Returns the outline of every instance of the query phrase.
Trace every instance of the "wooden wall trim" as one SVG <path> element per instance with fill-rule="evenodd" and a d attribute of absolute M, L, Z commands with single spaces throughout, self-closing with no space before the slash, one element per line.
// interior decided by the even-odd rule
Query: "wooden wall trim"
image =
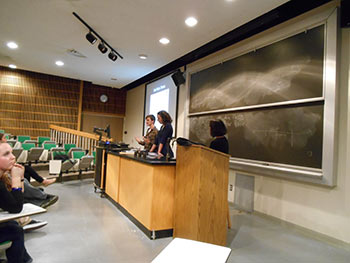
<path fill-rule="evenodd" d="M 59 108 L 72 109 L 76 110 L 76 107 L 63 106 L 57 105 L 52 105 L 36 103 L 26 103 L 28 102 L 24 103 L 27 105 L 42 106 L 46 107 Z M 23 102 L 7 101 L 2 101 L 2 103 L 15 104 L 23 104 Z"/>
<path fill-rule="evenodd" d="M 61 100 L 59 101 L 63 100 L 76 102 L 78 100 L 76 99 L 59 98 L 54 98 L 50 96 L 43 96 L 37 95 L 25 94 L 25 96 L 29 97 L 44 98 L 52 100 Z M 10 92 L 0 92 L 0 95 L 10 95 L 19 96 L 23 97 L 23 94 L 16 93 Z"/>
<path fill-rule="evenodd" d="M 30 122 L 43 123 L 47 123 L 52 124 L 50 123 L 63 124 L 69 124 L 74 125 L 77 123 L 73 122 L 69 122 L 53 121 L 46 121 L 40 120 L 24 119 L 16 119 L 16 121 L 25 122 Z M 0 117 L 0 120 L 14 121 L 14 119 L 12 118 L 4 118 Z"/>
<path fill-rule="evenodd" d="M 120 118 L 124 118 L 125 116 L 124 114 L 110 113 L 100 112 L 84 111 L 83 110 L 82 114 L 91 115 L 102 116 L 115 117 Z"/>
<path fill-rule="evenodd" d="M 0 127 L 5 130 L 7 129 L 18 130 L 26 130 L 41 131 L 45 131 L 49 132 L 51 130 L 47 129 L 36 128 L 24 127 L 5 127 L 7 126 L 3 127 L 4 126 Z"/>
<path fill-rule="evenodd" d="M 43 115 L 60 116 L 66 116 L 70 117 L 73 115 L 69 114 L 64 114 L 52 113 L 38 112 L 30 111 L 14 110 L 0 109 L 1 111 L 6 112 L 10 112 L 25 113 L 29 113 Z"/>
<path fill-rule="evenodd" d="M 82 110 L 83 94 L 84 82 L 82 81 L 80 81 L 80 87 L 79 102 L 78 113 L 77 130 L 80 131 L 81 129 L 81 124 Z"/>
<path fill-rule="evenodd" d="M 78 92 L 72 91 L 61 90 L 56 88 L 56 86 L 53 90 L 53 88 L 46 88 L 40 87 L 36 87 L 36 89 L 43 90 L 47 90 L 52 91 L 54 90 L 56 92 L 71 93 L 74 94 L 79 94 Z M 1 84 L 2 86 L 17 87 L 24 88 L 28 88 L 28 86 L 26 85 L 18 84 L 2 83 Z M 51 82 L 50 84 L 52 84 Z"/>

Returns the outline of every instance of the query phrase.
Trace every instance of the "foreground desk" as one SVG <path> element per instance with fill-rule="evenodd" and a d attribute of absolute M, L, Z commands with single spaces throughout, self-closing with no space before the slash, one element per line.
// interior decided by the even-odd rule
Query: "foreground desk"
<path fill-rule="evenodd" d="M 175 176 L 175 169 L 176 161 L 169 162 L 157 160 L 151 160 L 140 158 L 136 158 L 132 156 L 109 152 L 107 156 L 106 183 L 106 187 L 105 192 L 108 196 L 129 219 L 133 221 L 147 236 L 153 239 L 168 236 L 172 236 L 174 210 Z"/>

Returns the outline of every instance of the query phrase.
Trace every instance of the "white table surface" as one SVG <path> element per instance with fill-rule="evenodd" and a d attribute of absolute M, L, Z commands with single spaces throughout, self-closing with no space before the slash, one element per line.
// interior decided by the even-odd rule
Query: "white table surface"
<path fill-rule="evenodd" d="M 27 204 L 23 204 L 23 208 L 21 212 L 19 213 L 10 213 L 3 211 L 0 212 L 0 222 L 4 222 L 16 219 L 22 217 L 43 213 L 47 211 L 47 210 L 39 206 L 33 205 L 35 204 L 25 203 Z"/>
<path fill-rule="evenodd" d="M 222 263 L 226 262 L 231 252 L 231 249 L 226 247 L 211 244 L 202 242 L 179 238 L 174 238 L 169 245 L 151 262 L 154 263 L 191 263 L 195 263 L 197 262 L 204 263 L 208 262 L 213 263 Z"/>

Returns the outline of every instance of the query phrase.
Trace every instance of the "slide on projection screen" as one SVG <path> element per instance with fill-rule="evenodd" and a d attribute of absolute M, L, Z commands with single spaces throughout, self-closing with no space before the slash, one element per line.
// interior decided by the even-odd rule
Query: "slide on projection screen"
<path fill-rule="evenodd" d="M 172 125 L 174 130 L 173 137 L 175 136 L 175 132 L 176 128 L 175 125 L 176 115 L 177 93 L 177 88 L 172 79 L 170 74 L 165 77 L 155 81 L 146 85 L 145 110 L 145 117 L 150 114 L 152 114 L 155 116 L 156 120 L 155 124 L 158 130 L 160 129 L 161 125 L 157 120 L 157 113 L 162 110 L 168 111 L 173 120 Z M 144 134 L 147 129 L 145 122 L 144 123 Z"/>

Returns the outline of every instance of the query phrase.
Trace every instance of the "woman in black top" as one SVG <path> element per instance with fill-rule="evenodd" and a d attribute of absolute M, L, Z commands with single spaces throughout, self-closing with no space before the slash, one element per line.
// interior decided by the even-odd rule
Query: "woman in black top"
<path fill-rule="evenodd" d="M 210 144 L 210 148 L 228 154 L 229 152 L 229 144 L 227 139 L 224 134 L 228 133 L 224 123 L 220 120 L 214 121 L 213 119 L 209 124 L 210 128 L 210 132 L 211 136 L 215 138 Z"/>
<path fill-rule="evenodd" d="M 19 213 L 23 207 L 23 194 L 22 194 L 24 175 L 24 168 L 16 163 L 14 155 L 12 153 L 12 149 L 10 145 L 6 143 L 0 142 L 0 208 L 11 213 Z M 13 263 L 32 262 L 32 259 L 27 252 L 24 246 L 24 235 L 22 227 L 20 227 L 16 221 L 7 221 L 9 222 L 0 223 L 0 242 L 11 241 L 12 243 L 10 247 L 6 251 L 8 263 Z M 7 176 L 9 172 L 12 176 Z"/>
<path fill-rule="evenodd" d="M 172 124 L 171 126 L 172 119 L 170 115 L 165 111 L 159 111 L 157 115 L 158 120 L 162 125 L 157 135 L 155 143 L 152 147 L 150 151 L 151 152 L 155 151 L 157 148 L 157 152 L 160 157 L 163 157 L 167 155 L 167 153 L 169 154 L 170 158 L 174 156 L 173 152 L 170 146 L 170 140 L 172 137 L 173 131 Z"/>

